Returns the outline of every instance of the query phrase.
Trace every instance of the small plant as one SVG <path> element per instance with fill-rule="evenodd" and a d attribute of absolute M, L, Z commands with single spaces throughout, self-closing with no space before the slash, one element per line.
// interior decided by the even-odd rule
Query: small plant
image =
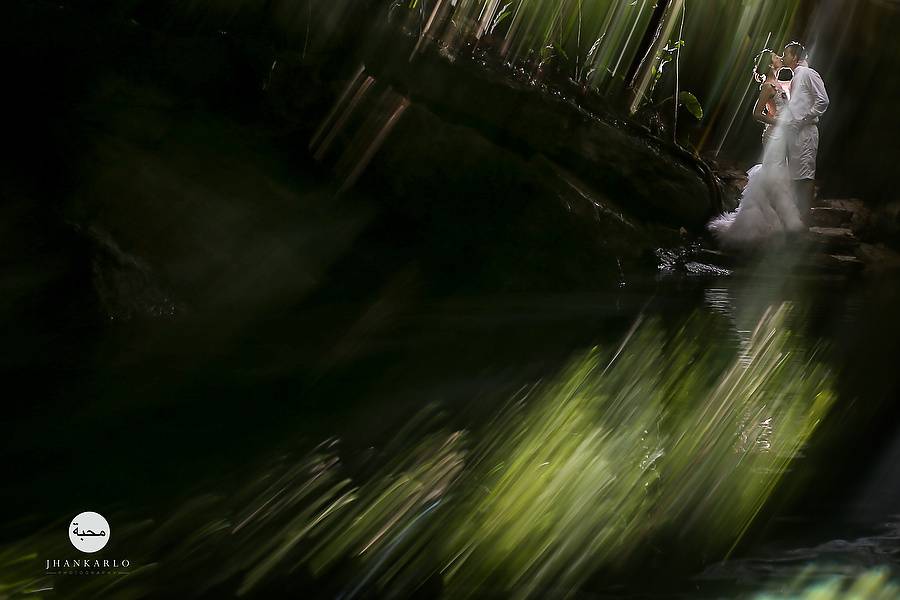
<path fill-rule="evenodd" d="M 703 119 L 704 113 L 703 109 L 698 99 L 693 93 L 686 91 L 681 91 L 679 94 L 679 101 L 680 105 L 684 106 L 692 116 L 694 116 L 697 121 L 701 121 Z"/>
<path fill-rule="evenodd" d="M 647 97 L 652 98 L 655 89 L 665 70 L 666 65 L 675 60 L 677 52 L 685 45 L 684 40 L 679 40 L 673 44 L 668 44 L 657 53 L 652 71 L 653 80 Z"/>
<path fill-rule="evenodd" d="M 683 107 L 699 122 L 703 119 L 704 111 L 702 106 L 696 95 L 688 91 L 676 89 L 674 94 L 655 102 L 652 99 L 657 86 L 666 70 L 667 65 L 677 60 L 677 55 L 685 45 L 685 41 L 681 39 L 677 41 L 669 43 L 657 53 L 651 73 L 652 81 L 649 91 L 645 97 L 645 102 L 641 110 L 644 121 L 649 125 L 656 135 L 661 137 L 667 128 L 667 121 L 673 128 L 674 137 L 674 120 L 678 117 L 670 113 L 670 118 L 664 118 L 664 112 L 662 108 L 670 102 L 677 102 L 678 108 Z"/>
<path fill-rule="evenodd" d="M 490 27 L 488 29 L 488 33 L 492 35 L 499 24 L 510 17 L 511 17 L 512 13 L 510 7 L 513 2 L 507 2 L 503 7 L 496 15 L 491 23 Z"/>

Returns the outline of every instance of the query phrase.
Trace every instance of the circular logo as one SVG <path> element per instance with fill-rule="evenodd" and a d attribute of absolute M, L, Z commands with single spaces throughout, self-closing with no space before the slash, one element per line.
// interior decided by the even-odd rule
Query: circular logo
<path fill-rule="evenodd" d="M 72 519 L 69 528 L 69 539 L 75 548 L 86 553 L 91 553 L 99 551 L 108 543 L 111 531 L 107 520 L 101 515 L 95 512 L 87 511 L 81 513 Z"/>

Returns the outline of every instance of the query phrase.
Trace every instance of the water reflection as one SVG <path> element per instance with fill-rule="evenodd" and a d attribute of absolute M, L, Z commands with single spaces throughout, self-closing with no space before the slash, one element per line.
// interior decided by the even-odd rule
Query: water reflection
<path fill-rule="evenodd" d="M 800 309 L 786 302 L 769 306 L 757 322 L 743 350 L 707 344 L 718 318 L 698 310 L 671 332 L 655 317 L 641 313 L 618 345 L 579 353 L 556 375 L 523 387 L 485 423 L 454 430 L 438 405 L 429 405 L 397 431 L 393 443 L 348 461 L 340 443 L 332 438 L 302 456 L 285 455 L 222 495 L 202 494 L 184 502 L 167 517 L 149 520 L 124 512 L 111 518 L 118 524 L 114 549 L 128 549 L 136 569 L 125 579 L 34 577 L 31 561 L 21 558 L 38 547 L 41 556 L 66 556 L 65 539 L 53 529 L 5 548 L 0 558 L 3 584 L 15 594 L 48 587 L 88 597 L 111 591 L 137 597 L 176 590 L 184 597 L 217 592 L 264 596 L 290 583 L 326 596 L 405 595 L 424 589 L 451 597 L 479 596 L 487 590 L 518 597 L 538 597 L 583 589 L 598 571 L 625 573 L 653 553 L 692 547 L 692 558 L 727 556 L 746 533 L 835 402 L 833 375 L 823 358 L 824 342 L 808 339 L 791 326 Z"/>
<path fill-rule="evenodd" d="M 898 523 L 891 523 L 869 536 L 853 539 L 836 539 L 814 546 L 783 550 L 773 549 L 767 554 L 719 564 L 706 569 L 695 581 L 705 590 L 703 597 L 721 597 L 726 589 L 729 596 L 757 599 L 786 599 L 897 598 L 900 588 L 895 558 L 898 548 Z"/>

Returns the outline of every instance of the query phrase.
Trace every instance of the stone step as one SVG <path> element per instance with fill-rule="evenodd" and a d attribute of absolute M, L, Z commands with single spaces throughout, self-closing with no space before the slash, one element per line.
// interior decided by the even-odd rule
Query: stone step
<path fill-rule="evenodd" d="M 847 255 L 834 254 L 830 255 L 826 255 L 826 261 L 839 268 L 849 270 L 859 270 L 866 266 L 864 262 L 854 255 Z"/>
<path fill-rule="evenodd" d="M 843 239 L 848 238 L 855 239 L 854 235 L 851 229 L 844 227 L 820 227 L 814 226 L 809 228 L 809 233 L 814 236 L 826 238 L 841 238 Z"/>
<path fill-rule="evenodd" d="M 851 251 L 842 253 L 832 252 L 832 254 L 836 254 L 849 255 L 859 244 L 858 240 L 850 229 L 845 227 L 809 227 L 809 233 L 810 239 L 815 243 L 830 251 L 844 250 Z"/>
<path fill-rule="evenodd" d="M 852 255 L 840 254 L 814 253 L 804 258 L 797 266 L 797 270 L 802 272 L 841 275 L 850 275 L 862 271 L 865 265 L 863 261 Z"/>
<path fill-rule="evenodd" d="M 900 270 L 900 252 L 888 247 L 883 244 L 874 244 L 862 243 L 858 249 L 857 254 L 862 261 L 870 268 L 875 271 L 896 271 Z"/>
<path fill-rule="evenodd" d="M 848 228 L 852 221 L 853 214 L 849 209 L 828 207 L 815 207 L 810 209 L 810 219 L 813 226 L 823 228 Z"/>
<path fill-rule="evenodd" d="M 860 209 L 865 207 L 865 204 L 860 199 L 852 198 L 826 198 L 828 199 L 823 199 L 817 202 L 816 206 L 823 207 L 843 209 L 852 211 Z"/>
<path fill-rule="evenodd" d="M 857 232 L 864 231 L 871 228 L 873 220 L 873 214 L 870 208 L 859 199 L 849 198 L 844 199 L 828 199 L 824 201 L 825 206 L 829 208 L 846 211 L 850 213 L 850 219 L 849 224 L 844 224 Z"/>

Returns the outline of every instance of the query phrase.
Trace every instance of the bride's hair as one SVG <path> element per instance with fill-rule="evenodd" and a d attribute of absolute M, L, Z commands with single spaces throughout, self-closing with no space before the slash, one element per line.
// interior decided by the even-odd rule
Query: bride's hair
<path fill-rule="evenodd" d="M 775 54 L 773 50 L 766 48 L 756 55 L 753 62 L 754 67 L 752 72 L 754 80 L 761 84 L 765 82 L 766 79 L 769 74 L 775 75 L 772 66 L 772 59 Z"/>

